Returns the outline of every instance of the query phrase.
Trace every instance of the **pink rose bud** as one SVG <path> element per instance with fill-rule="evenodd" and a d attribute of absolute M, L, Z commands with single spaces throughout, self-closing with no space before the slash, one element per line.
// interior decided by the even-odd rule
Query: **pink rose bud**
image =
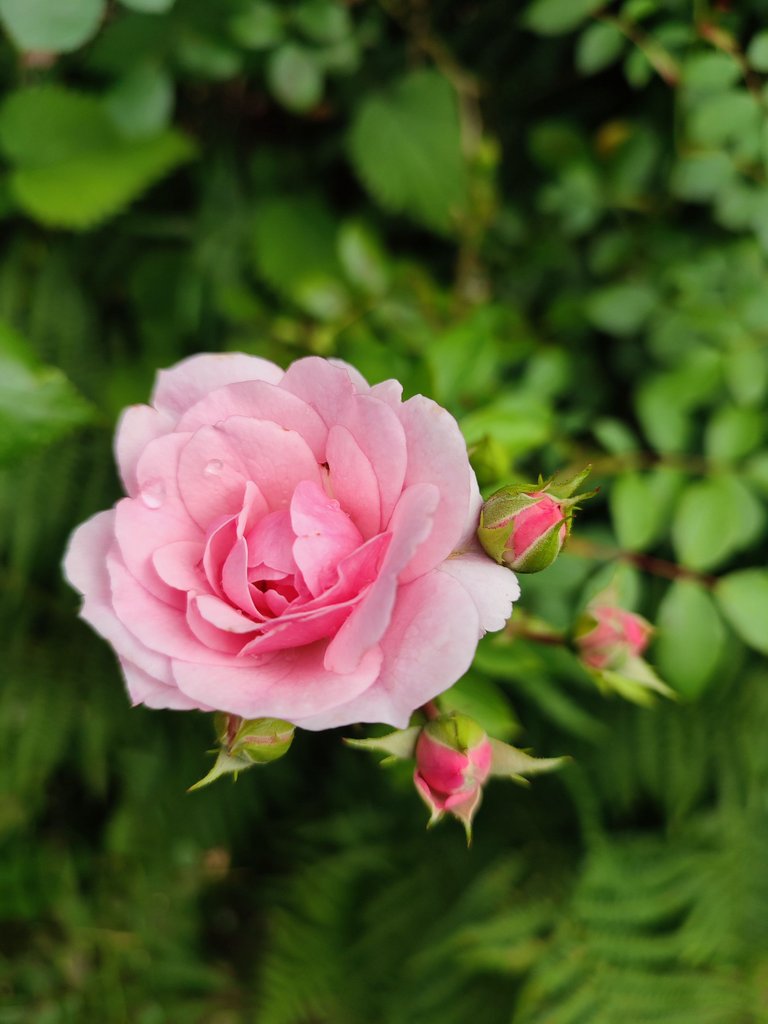
<path fill-rule="evenodd" d="M 614 670 L 620 668 L 627 659 L 640 656 L 647 646 L 653 631 L 652 625 L 639 615 L 609 604 L 598 604 L 591 607 L 578 624 L 576 631 L 576 641 L 582 661 L 589 667 L 598 670 Z"/>
<path fill-rule="evenodd" d="M 461 714 L 452 714 L 430 721 L 421 731 L 415 745 L 416 768 L 413 782 L 431 812 L 430 826 L 441 819 L 446 812 L 461 820 L 470 838 L 472 819 L 480 804 L 482 787 L 490 772 L 493 753 L 491 744 L 485 732 L 471 719 Z"/>
<path fill-rule="evenodd" d="M 288 752 L 293 740 L 295 729 L 291 723 L 274 718 L 248 719 L 224 713 L 218 713 L 213 717 L 219 744 L 217 760 L 206 776 L 190 787 L 190 791 L 202 788 L 224 775 L 231 774 L 236 778 L 240 772 L 257 765 L 267 764 L 281 757 Z"/>
<path fill-rule="evenodd" d="M 591 495 L 596 492 L 571 496 L 589 472 L 589 467 L 571 479 L 559 482 L 554 480 L 536 485 L 508 485 L 495 492 L 484 504 L 481 510 L 478 538 L 485 551 L 499 563 L 518 572 L 529 573 L 541 571 L 553 563 L 569 533 L 575 504 Z"/>

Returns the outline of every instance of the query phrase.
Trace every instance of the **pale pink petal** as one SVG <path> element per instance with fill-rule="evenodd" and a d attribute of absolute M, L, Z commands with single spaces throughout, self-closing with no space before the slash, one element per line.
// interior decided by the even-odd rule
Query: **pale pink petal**
<path fill-rule="evenodd" d="M 189 633 L 208 649 L 215 652 L 219 652 L 222 656 L 230 655 L 234 658 L 239 654 L 246 641 L 243 636 L 229 630 L 222 629 L 214 625 L 202 614 L 195 595 L 189 594 L 186 612 L 186 623 Z M 215 601 L 220 599 L 213 597 Z"/>
<path fill-rule="evenodd" d="M 352 382 L 355 389 L 358 393 L 365 393 L 370 390 L 370 386 L 368 382 L 358 370 L 351 364 L 339 358 L 332 357 L 328 359 L 329 363 L 344 370 Z"/>
<path fill-rule="evenodd" d="M 224 563 L 221 573 L 221 585 L 224 597 L 239 610 L 258 619 L 264 619 L 264 612 L 258 608 L 254 601 L 254 589 L 250 586 L 248 578 L 248 550 L 245 538 L 236 538 Z"/>
<path fill-rule="evenodd" d="M 288 368 L 279 384 L 281 388 L 301 398 L 315 410 L 329 427 L 338 422 L 341 411 L 357 391 L 349 374 L 341 366 L 335 366 L 327 360 L 313 356 L 294 361 Z"/>
<path fill-rule="evenodd" d="M 158 438 L 147 445 L 137 465 L 139 497 L 122 499 L 116 506 L 115 535 L 127 568 L 151 593 L 170 604 L 181 607 L 178 593 L 161 580 L 154 567 L 152 560 L 155 550 L 168 544 L 182 540 L 191 541 L 201 539 L 202 535 L 199 528 L 192 520 L 178 493 L 176 479 L 179 455 L 189 438 L 187 434 L 172 434 Z"/>
<path fill-rule="evenodd" d="M 381 400 L 399 414 L 399 408 L 402 402 L 402 393 L 403 391 L 402 384 L 396 380 L 390 379 L 379 383 L 371 387 L 370 392 L 371 396 Z"/>
<path fill-rule="evenodd" d="M 178 468 L 178 487 L 183 502 L 193 520 L 205 531 L 217 518 L 239 512 L 242 507 L 248 470 L 226 436 L 216 427 L 206 426 L 197 430 L 180 452 Z"/>
<path fill-rule="evenodd" d="M 261 358 L 240 353 L 220 353 L 216 354 L 201 354 L 190 357 L 165 370 L 158 371 L 150 403 L 161 411 L 179 417 L 189 408 L 214 389 L 240 381 L 261 380 L 277 385 L 284 374 L 278 366 Z"/>
<path fill-rule="evenodd" d="M 137 664 L 146 672 L 160 681 L 170 683 L 172 679 L 169 660 L 156 652 L 148 649 L 130 632 L 117 617 L 113 608 L 109 576 L 107 569 L 107 558 L 114 543 L 114 531 L 115 511 L 111 510 L 93 516 L 76 529 L 70 538 L 64 561 L 64 572 L 67 579 L 85 598 L 79 615 L 110 643 L 120 657 L 126 658 Z"/>
<path fill-rule="evenodd" d="M 297 569 L 293 554 L 293 546 L 295 535 L 291 526 L 291 514 L 287 508 L 270 514 L 261 519 L 247 537 L 248 555 L 248 564 L 252 566 L 263 564 L 287 574 L 294 574 Z"/>
<path fill-rule="evenodd" d="M 370 650 L 354 672 L 344 675 L 329 672 L 323 667 L 324 642 L 285 651 L 239 667 L 206 665 L 178 660 L 173 663 L 174 676 L 181 690 L 189 696 L 222 710 L 249 718 L 258 717 L 277 717 L 292 721 L 296 718 L 319 714 L 348 701 L 369 688 L 378 676 L 381 664 L 381 651 L 377 648 Z"/>
<path fill-rule="evenodd" d="M 329 432 L 326 458 L 329 466 L 329 479 L 331 491 L 365 538 L 370 538 L 382 528 L 381 517 L 381 504 L 378 483 L 371 464 L 350 432 L 344 427 L 336 425 Z"/>
<path fill-rule="evenodd" d="M 128 407 L 121 413 L 116 428 L 114 447 L 115 457 L 126 492 L 130 496 L 136 496 L 138 492 L 138 484 L 136 476 L 136 467 L 143 450 L 149 442 L 173 430 L 173 418 L 147 405 L 134 405 Z"/>
<path fill-rule="evenodd" d="M 434 402 L 419 395 L 405 403 L 401 408 L 400 417 L 406 432 L 408 460 L 405 481 L 406 486 L 423 483 L 433 483 L 439 490 L 441 498 L 430 537 L 419 549 L 401 577 L 403 582 L 413 579 L 438 565 L 454 551 L 465 532 L 474 475 L 469 465 L 465 441 L 454 418 L 445 410 Z"/>
<path fill-rule="evenodd" d="M 376 683 L 350 702 L 304 718 L 297 714 L 291 720 L 302 728 L 320 730 L 358 722 L 379 722 L 402 728 L 406 727 L 413 711 L 451 686 L 468 670 L 474 656 L 479 628 L 477 610 L 467 591 L 447 574 L 434 571 L 400 588 L 389 626 L 381 642 L 385 657 Z"/>
<path fill-rule="evenodd" d="M 412 487 L 403 492 L 390 522 L 392 539 L 383 562 L 379 575 L 362 601 L 346 621 L 329 645 L 325 662 L 327 669 L 338 672 L 351 672 L 368 649 L 379 642 L 388 627 L 396 596 L 398 575 L 430 533 L 434 514 L 441 496 L 434 486 L 425 484 Z"/>
<path fill-rule="evenodd" d="M 440 565 L 438 571 L 446 573 L 461 583 L 470 595 L 478 611 L 479 616 L 480 636 L 487 631 L 496 631 L 502 629 L 511 615 L 513 602 L 519 598 L 520 588 L 515 575 L 507 568 L 496 563 L 480 549 L 464 553 L 460 556 L 449 558 Z"/>
<path fill-rule="evenodd" d="M 329 498 L 320 485 L 309 481 L 301 481 L 295 489 L 290 504 L 291 525 L 296 538 L 293 547 L 294 558 L 312 595 L 317 596 L 330 587 L 338 577 L 338 566 L 342 560 L 361 545 L 363 539 L 357 528 L 336 500 Z"/>
<path fill-rule="evenodd" d="M 474 471 L 470 469 L 470 492 L 468 512 L 463 531 L 455 549 L 458 552 L 474 550 L 478 548 L 477 533 L 483 501 Z"/>
<path fill-rule="evenodd" d="M 408 461 L 405 431 L 396 413 L 384 403 L 367 395 L 357 395 L 343 407 L 339 414 L 338 423 L 347 429 L 371 465 L 377 480 L 381 504 L 381 526 L 386 528 L 396 503 L 405 485 L 406 469 Z"/>
<path fill-rule="evenodd" d="M 207 581 L 201 565 L 204 547 L 201 540 L 179 541 L 168 544 L 156 550 L 152 557 L 152 563 L 160 579 L 174 589 L 184 592 L 192 590 L 201 591 L 207 589 Z"/>
<path fill-rule="evenodd" d="M 207 595 L 203 594 L 194 596 L 191 600 L 195 605 L 203 618 L 216 628 L 234 634 L 244 634 L 253 633 L 260 625 L 249 617 L 214 595 Z"/>
<path fill-rule="evenodd" d="M 120 665 L 132 706 L 143 705 L 153 709 L 194 710 L 209 711 L 213 709 L 189 697 L 180 691 L 175 684 L 165 685 L 147 674 L 136 665 L 125 659 L 120 658 Z"/>
<path fill-rule="evenodd" d="M 325 447 L 328 429 L 323 420 L 312 407 L 296 395 L 280 387 L 261 381 L 246 381 L 214 390 L 185 412 L 176 430 L 195 430 L 206 425 L 216 425 L 233 416 L 237 416 L 270 421 L 300 434 L 304 439 L 319 463 L 325 461 Z"/>
<path fill-rule="evenodd" d="M 284 616 L 274 620 L 275 625 L 249 642 L 241 651 L 242 656 L 249 655 L 264 654 L 313 643 L 318 640 L 333 635 L 348 616 L 351 608 L 359 598 L 355 597 L 344 602 L 303 614 L 295 618 L 288 618 Z"/>
<path fill-rule="evenodd" d="M 307 444 L 300 435 L 268 421 L 251 420 L 243 417 L 232 417 L 219 428 L 229 441 L 245 467 L 248 477 L 255 482 L 271 510 L 282 508 L 288 505 L 296 487 L 301 481 L 308 480 L 321 484 L 321 476 L 318 464 Z"/>
<path fill-rule="evenodd" d="M 109 554 L 107 562 L 111 586 L 113 608 L 118 618 L 143 645 L 151 650 L 172 658 L 181 657 L 195 660 L 206 666 L 228 664 L 231 660 L 225 655 L 210 649 L 193 636 L 187 623 L 185 611 L 169 606 L 141 586 L 118 557 Z"/>

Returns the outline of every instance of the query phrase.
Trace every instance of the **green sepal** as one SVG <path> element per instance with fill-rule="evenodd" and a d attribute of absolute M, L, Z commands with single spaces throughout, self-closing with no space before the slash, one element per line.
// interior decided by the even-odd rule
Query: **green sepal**
<path fill-rule="evenodd" d="M 413 758 L 418 737 L 423 727 L 419 725 L 390 733 L 382 737 L 378 737 L 363 739 L 344 738 L 343 742 L 349 746 L 358 749 L 385 752 L 388 756 L 380 763 L 385 764 L 402 759 Z"/>
<path fill-rule="evenodd" d="M 650 665 L 642 658 L 629 655 L 617 669 L 607 669 L 601 670 L 586 668 L 603 694 L 614 693 L 631 702 L 644 707 L 653 706 L 659 697 L 675 700 L 677 695 L 656 673 Z"/>
<path fill-rule="evenodd" d="M 554 524 L 544 533 L 520 556 L 505 563 L 515 571 L 525 574 L 539 572 L 549 567 L 556 559 L 562 547 L 563 541 L 560 536 L 564 524 L 567 532 L 570 524 L 570 516 L 566 515 L 564 519 Z"/>
<path fill-rule="evenodd" d="M 583 470 L 571 477 L 560 477 L 556 475 L 548 481 L 544 488 L 545 492 L 559 499 L 570 499 L 592 470 L 591 465 L 587 465 Z M 584 499 L 592 496 L 597 491 L 593 491 L 586 494 L 581 495 L 575 500 Z"/>
<path fill-rule="evenodd" d="M 219 750 L 216 761 L 208 773 L 200 780 L 188 788 L 188 794 L 210 784 L 225 775 L 232 774 L 235 782 L 239 773 L 253 767 L 255 762 L 240 756 L 233 756 L 225 750 Z"/>
<path fill-rule="evenodd" d="M 519 749 L 495 739 L 491 738 L 492 758 L 490 776 L 510 778 L 524 785 L 529 784 L 526 776 L 541 774 L 559 769 L 572 760 L 568 757 L 544 758 L 537 758 Z"/>

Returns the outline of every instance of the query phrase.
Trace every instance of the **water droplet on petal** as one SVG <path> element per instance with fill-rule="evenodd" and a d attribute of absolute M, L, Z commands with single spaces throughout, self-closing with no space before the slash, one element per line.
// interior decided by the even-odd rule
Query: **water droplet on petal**
<path fill-rule="evenodd" d="M 222 473 L 224 466 L 223 461 L 214 458 L 207 463 L 204 469 L 204 473 L 210 476 L 217 476 Z"/>
<path fill-rule="evenodd" d="M 156 479 L 147 482 L 142 488 L 140 494 L 141 499 L 147 508 L 152 509 L 156 509 L 160 508 L 164 501 L 166 492 L 164 482 L 160 479 Z"/>

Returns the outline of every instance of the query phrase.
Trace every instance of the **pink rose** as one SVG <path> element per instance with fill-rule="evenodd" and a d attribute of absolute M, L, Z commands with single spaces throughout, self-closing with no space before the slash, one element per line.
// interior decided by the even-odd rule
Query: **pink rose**
<path fill-rule="evenodd" d="M 415 786 L 429 808 L 431 815 L 430 824 L 437 822 L 446 813 L 450 813 L 463 822 L 469 833 L 472 819 L 480 803 L 483 785 L 491 772 L 493 756 L 493 749 L 487 736 L 480 726 L 467 716 L 454 714 L 429 721 L 419 734 L 415 747 L 416 768 L 414 776 Z"/>
<path fill-rule="evenodd" d="M 474 540 L 481 500 L 457 423 L 446 411 L 421 395 L 402 403 L 400 385 L 392 380 L 372 387 L 350 366 L 313 357 L 298 360 L 285 371 L 262 359 L 242 354 L 195 356 L 159 374 L 150 404 L 127 408 L 117 428 L 116 455 L 128 496 L 77 528 L 64 561 L 67 577 L 84 596 L 82 616 L 115 647 L 132 701 L 159 708 L 221 710 L 248 718 L 275 717 L 314 730 L 363 721 L 405 726 L 412 711 L 454 683 L 469 667 L 480 635 L 503 627 L 519 590 L 513 575 L 487 557 Z"/>
<path fill-rule="evenodd" d="M 582 661 L 591 668 L 601 670 L 620 668 L 627 659 L 640 656 L 647 647 L 653 631 L 651 624 L 639 615 L 613 605 L 597 604 L 589 608 L 580 625 L 576 639 Z"/>

